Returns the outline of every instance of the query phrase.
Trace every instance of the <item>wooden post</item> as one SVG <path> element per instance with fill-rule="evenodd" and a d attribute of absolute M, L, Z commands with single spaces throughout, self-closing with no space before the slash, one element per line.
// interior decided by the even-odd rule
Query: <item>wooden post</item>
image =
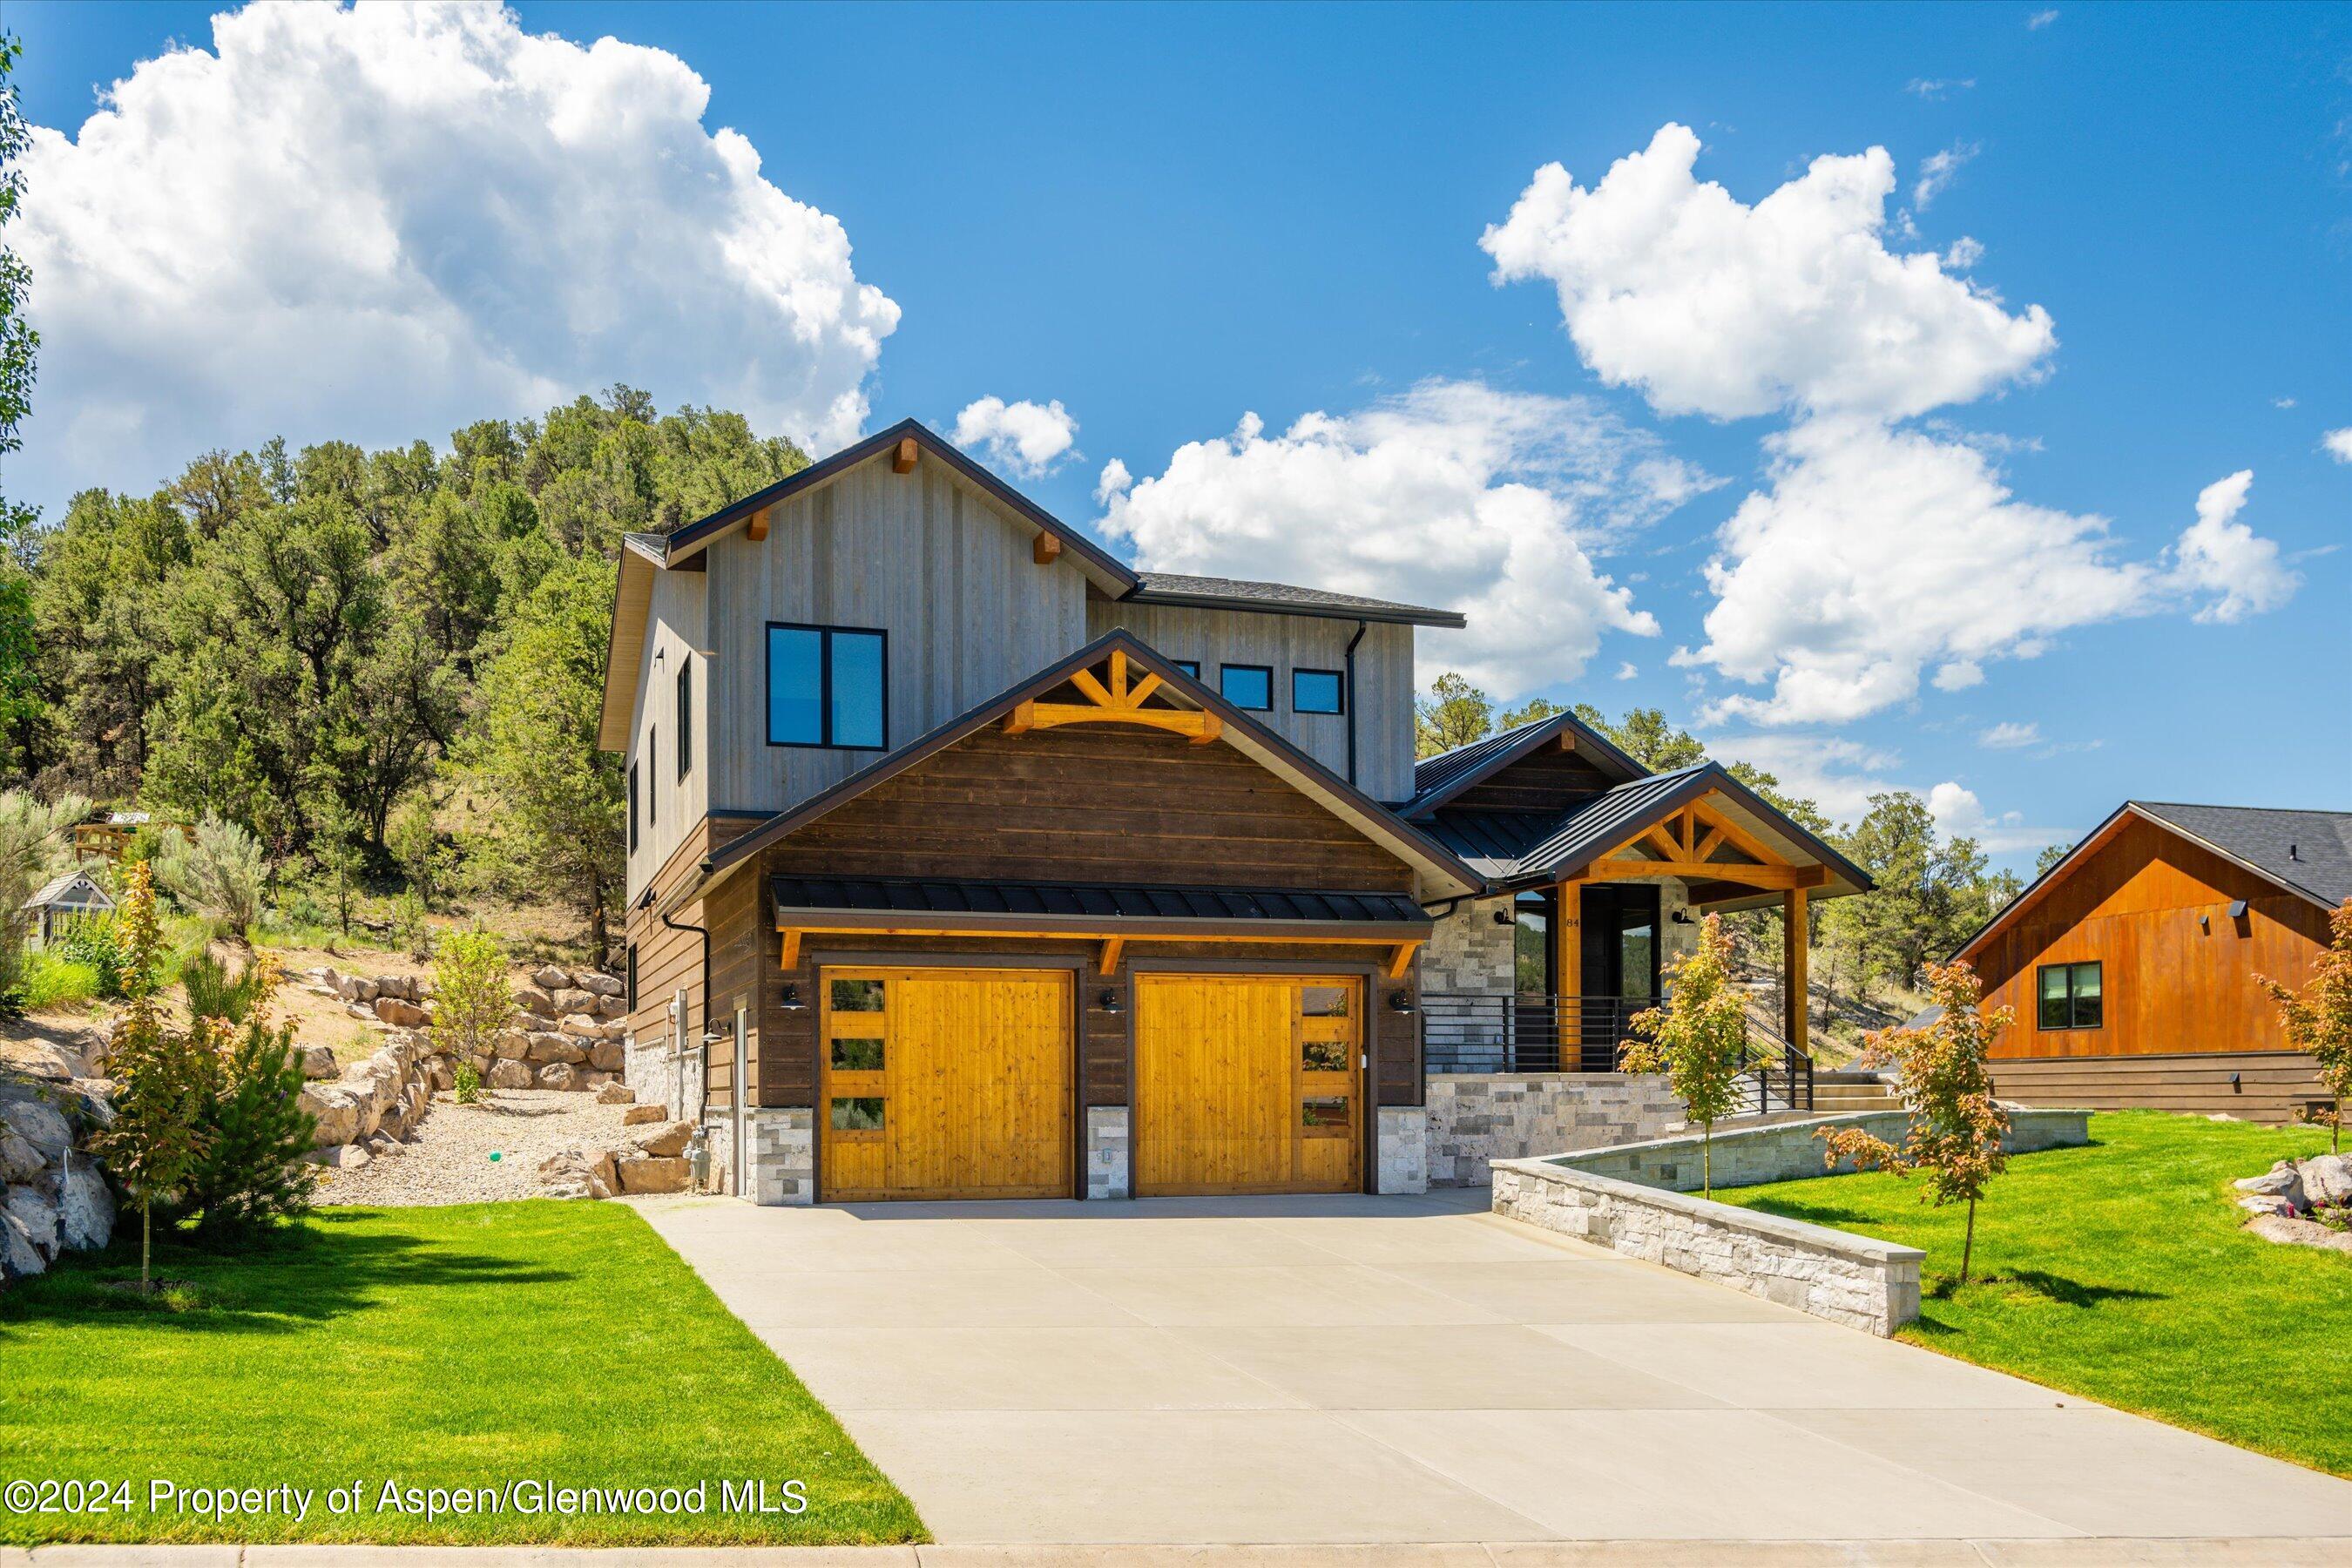
<path fill-rule="evenodd" d="M 1581 1071 L 1581 994 L 1580 882 L 1562 882 L 1555 887 L 1553 930 L 1553 961 L 1559 1071 Z"/>
<path fill-rule="evenodd" d="M 1784 1038 L 1797 1052 L 1809 1054 L 1808 890 L 1801 886 L 1784 891 Z"/>

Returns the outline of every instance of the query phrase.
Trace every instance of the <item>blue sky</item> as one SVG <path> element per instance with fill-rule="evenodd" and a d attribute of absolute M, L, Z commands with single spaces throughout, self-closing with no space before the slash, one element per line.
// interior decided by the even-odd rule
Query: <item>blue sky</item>
<path fill-rule="evenodd" d="M 761 406 L 810 442 L 912 414 L 948 430 L 978 398 L 1062 405 L 1071 445 L 1019 482 L 1065 518 L 1097 526 L 1104 464 L 1129 470 L 1110 542 L 1163 565 L 1325 581 L 1464 604 L 1492 635 L 1423 660 L 1468 664 L 1498 690 L 1656 706 L 1851 814 L 1871 786 L 1935 790 L 1948 826 L 1979 831 L 2014 862 L 2137 797 L 2352 808 L 2343 631 L 2352 614 L 2352 468 L 2321 445 L 2352 413 L 2352 9 L 2317 6 L 853 8 L 521 4 L 521 31 L 666 50 L 683 68 L 618 89 L 576 52 L 558 60 L 593 130 L 551 164 L 490 108 L 436 138 L 415 128 L 443 111 L 391 90 L 373 117 L 284 88 L 294 132 L 236 119 L 283 74 L 332 82 L 340 45 L 320 34 L 255 40 L 233 72 L 184 72 L 115 132 L 159 150 L 33 163 L 81 189 L 89 213 L 55 223 L 32 258 L 155 250 L 149 266 L 77 268 L 74 300 L 34 294 L 49 348 L 17 491 L 52 508 L 82 484 L 151 485 L 200 446 L 344 435 L 446 439 L 450 407 L 526 414 L 541 391 L 631 380 L 659 399 Z M 1885 149 L 1893 186 L 1867 233 L 1792 226 L 1780 242 L 1867 251 L 1876 281 L 1825 320 L 1931 340 L 1865 407 L 1841 407 L 1855 367 L 1816 325 L 1716 337 L 1593 206 L 1501 283 L 1482 240 L 1552 162 L 1584 194 L 1675 124 L 1700 143 L 1681 212 L 1726 218 L 1699 298 L 1775 278 L 1752 210 L 1821 159 Z M 27 117 L 88 146 L 96 91 L 177 41 L 215 49 L 209 6 L 14 3 Z M 794 256 L 796 289 L 869 289 L 810 329 L 804 353 L 741 297 L 748 262 L 714 236 L 686 71 L 709 85 L 698 132 L 732 128 L 756 153 L 754 257 Z M 367 213 L 387 211 L 414 279 L 367 300 Z M 2189 570 L 2200 491 L 2251 469 L 2249 485 L 2208 498 L 2212 552 Z M 485 241 L 482 192 L 545 218 Z M 338 310 L 425 322 L 391 339 L 347 328 Z M 1937 276 L 1895 298 L 1896 258 L 1931 255 Z M 1829 602 L 1886 593 L 1850 624 Z M 236 396 L 205 390 L 219 365 L 237 369 Z M 1591 313 L 1568 331 L 1565 277 Z M 768 213 L 762 181 L 800 208 Z"/>

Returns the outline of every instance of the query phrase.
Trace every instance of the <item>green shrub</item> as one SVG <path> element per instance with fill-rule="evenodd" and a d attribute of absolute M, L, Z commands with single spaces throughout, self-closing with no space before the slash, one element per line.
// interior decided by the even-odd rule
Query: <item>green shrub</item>
<path fill-rule="evenodd" d="M 242 942 L 260 918 L 267 868 L 259 840 L 236 824 L 208 816 L 194 827 L 192 838 L 175 833 L 165 837 L 155 864 L 155 873 L 166 889 L 185 904 L 204 910 L 220 921 L 225 935 Z"/>
<path fill-rule="evenodd" d="M 481 1076 L 470 1063 L 461 1062 L 455 1068 L 454 1085 L 455 1097 L 459 1103 L 473 1103 L 480 1098 Z"/>
<path fill-rule="evenodd" d="M 315 1172 L 303 1160 L 314 1144 L 316 1120 L 299 1107 L 304 1079 L 291 1024 L 271 1027 L 264 1013 L 255 1011 L 236 1034 L 203 1098 L 199 1118 L 209 1134 L 195 1166 L 167 1212 L 173 1221 L 193 1220 L 198 1238 L 213 1242 L 232 1239 L 309 1212 L 316 1184 Z"/>
<path fill-rule="evenodd" d="M 61 956 L 52 949 L 30 952 L 14 995 L 18 1009 L 39 1009 L 88 1002 L 100 995 L 101 976 L 93 965 Z"/>
<path fill-rule="evenodd" d="M 205 951 L 188 954 L 180 966 L 180 977 L 186 992 L 190 1013 L 193 1017 L 220 1019 L 234 1026 L 244 1024 L 268 991 L 263 966 L 257 962 L 247 962 L 232 979 L 226 965 Z"/>
<path fill-rule="evenodd" d="M 73 918 L 53 932 L 47 952 L 67 963 L 87 967 L 96 975 L 96 995 L 112 1001 L 125 997 L 127 979 L 120 922 L 112 913 L 100 913 Z"/>

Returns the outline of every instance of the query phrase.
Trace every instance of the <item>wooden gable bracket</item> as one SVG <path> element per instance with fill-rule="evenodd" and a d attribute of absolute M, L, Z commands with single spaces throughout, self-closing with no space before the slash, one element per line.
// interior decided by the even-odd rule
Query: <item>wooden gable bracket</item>
<path fill-rule="evenodd" d="M 1045 531 L 1040 531 L 1036 535 L 1033 543 L 1033 560 L 1035 564 L 1042 566 L 1053 563 L 1062 552 L 1062 544 L 1058 536 Z"/>
<path fill-rule="evenodd" d="M 1392 980 L 1404 978 L 1409 973 L 1414 955 L 1423 943 L 1418 940 L 1399 942 L 1392 948 L 1383 966 L 1385 977 Z"/>
<path fill-rule="evenodd" d="M 909 436 L 901 438 L 895 450 L 892 464 L 893 474 L 903 476 L 913 471 L 917 464 L 919 453 L 919 444 L 916 437 Z"/>
<path fill-rule="evenodd" d="M 796 927 L 785 926 L 781 928 L 781 969 L 785 972 L 791 972 L 798 968 L 803 930 Z"/>
<path fill-rule="evenodd" d="M 1123 649 L 1114 649 L 1109 656 L 1108 686 L 1086 668 L 1074 672 L 1070 681 L 1088 700 L 1084 703 L 1055 703 L 1030 700 L 1020 702 L 1005 719 L 1004 732 L 1011 734 L 1079 723 L 1129 723 L 1188 736 L 1196 744 L 1207 744 L 1222 736 L 1222 721 L 1208 710 L 1142 706 L 1164 684 L 1159 674 L 1148 672 L 1130 686 L 1129 659 Z"/>
<path fill-rule="evenodd" d="M 1102 942 L 1097 958 L 1097 974 L 1108 978 L 1115 974 L 1120 962 L 1126 938 L 1114 936 L 1108 938 Z"/>
<path fill-rule="evenodd" d="M 752 514 L 747 525 L 745 538 L 753 542 L 764 542 L 769 536 L 773 508 L 763 508 Z"/>
<path fill-rule="evenodd" d="M 1588 864 L 1573 880 L 1594 881 L 1673 877 L 1737 885 L 1745 889 L 1796 889 L 1821 887 L 1829 879 L 1827 867 L 1797 865 L 1778 855 L 1702 799 L 1681 809 L 1664 822 L 1649 826 Z M 1720 860 L 1712 858 L 1726 846 L 1750 858 L 1748 861 Z M 1616 858 L 1636 849 L 1661 857 L 1654 859 Z"/>

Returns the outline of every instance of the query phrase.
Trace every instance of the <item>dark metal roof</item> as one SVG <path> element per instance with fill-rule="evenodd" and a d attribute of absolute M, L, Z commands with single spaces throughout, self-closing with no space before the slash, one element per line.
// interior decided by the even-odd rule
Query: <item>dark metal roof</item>
<path fill-rule="evenodd" d="M 1432 836 L 1480 874 L 1497 880 L 1514 874 L 1522 857 L 1559 826 L 1559 817 L 1550 814 L 1521 812 L 1487 812 L 1443 807 L 1423 823 Z"/>
<path fill-rule="evenodd" d="M 1560 733 L 1574 733 L 1580 750 L 1603 758 L 1628 780 L 1638 780 L 1649 772 L 1603 735 L 1569 712 L 1527 724 L 1415 763 L 1414 798 L 1401 809 L 1409 816 L 1432 810 L 1455 794 L 1503 768 Z"/>
<path fill-rule="evenodd" d="M 1120 920 L 1345 923 L 1388 923 L 1428 927 L 1432 919 L 1410 895 L 1375 891 L 1226 889 L 992 880 L 824 878 L 776 875 L 769 882 L 777 914 L 814 910 L 849 910 L 940 915 L 1065 918 L 1092 922 Z"/>
<path fill-rule="evenodd" d="M 2352 812 L 2205 805 L 2134 801 L 2127 804 L 2141 813 L 2164 822 L 2273 879 L 2331 908 L 2352 897 Z"/>
<path fill-rule="evenodd" d="M 1377 620 L 1453 628 L 1464 628 L 1467 621 L 1461 613 L 1282 584 L 1166 573 L 1141 573 L 1139 586 L 1124 596 L 1128 602 L 1238 609 Z"/>

